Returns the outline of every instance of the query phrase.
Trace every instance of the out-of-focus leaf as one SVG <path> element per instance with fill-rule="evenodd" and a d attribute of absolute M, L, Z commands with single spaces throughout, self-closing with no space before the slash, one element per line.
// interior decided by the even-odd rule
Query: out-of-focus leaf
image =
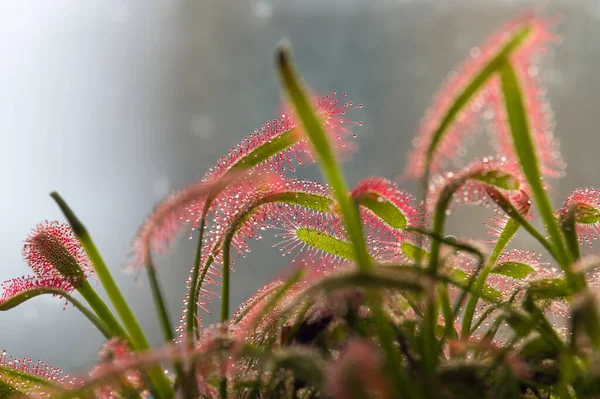
<path fill-rule="evenodd" d="M 523 263 L 515 262 L 505 262 L 497 265 L 492 269 L 491 274 L 497 274 L 502 275 L 516 279 L 522 279 L 526 278 L 530 274 L 535 272 L 535 269 L 529 265 Z"/>

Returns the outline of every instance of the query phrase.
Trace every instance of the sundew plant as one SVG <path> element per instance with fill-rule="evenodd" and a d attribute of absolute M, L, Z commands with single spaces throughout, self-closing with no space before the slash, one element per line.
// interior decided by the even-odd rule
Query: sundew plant
<path fill-rule="evenodd" d="M 165 344 L 152 349 L 84 224 L 57 192 L 51 194 L 68 222 L 41 222 L 24 242 L 23 255 L 31 273 L 3 283 L 0 310 L 7 311 L 38 295 L 58 296 L 68 311 L 78 310 L 107 338 L 94 368 L 71 376 L 39 360 L 13 358 L 4 351 L 0 358 L 0 398 L 25 396 L 42 397 L 160 398 L 581 398 L 600 397 L 600 322 L 598 295 L 600 256 L 581 256 L 580 245 L 592 245 L 600 230 L 600 189 L 577 188 L 558 208 L 548 195 L 554 179 L 563 177 L 565 167 L 554 132 L 554 123 L 541 77 L 540 59 L 555 40 L 551 23 L 529 14 L 507 24 L 483 46 L 472 49 L 465 63 L 449 76 L 424 117 L 412 149 L 397 148 L 411 155 L 403 176 L 421 181 L 421 193 L 409 194 L 384 177 L 367 177 L 349 188 L 338 163 L 359 142 L 354 133 L 360 124 L 352 120 L 352 110 L 358 107 L 337 92 L 313 98 L 293 66 L 289 49 L 281 45 L 276 52 L 276 66 L 286 97 L 284 111 L 231 149 L 199 181 L 172 193 L 155 206 L 134 239 L 130 268 L 147 274 Z M 268 284 L 234 311 L 230 303 L 231 266 L 249 267 L 244 257 L 256 239 L 273 233 L 275 244 L 292 266 L 285 276 Z M 176 324 L 167 310 L 152 256 L 165 251 L 180 233 L 189 235 L 198 244 L 190 259 L 190 270 L 181 316 Z M 487 206 L 493 213 L 485 223 L 488 238 L 456 237 L 445 226 L 457 206 Z M 471 154 L 465 143 L 482 129 L 490 133 L 491 154 Z M 293 177 L 295 167 L 318 163 L 324 182 L 306 181 Z M 203 325 L 202 315 L 211 301 L 220 303 L 220 324 Z M 516 234 L 529 235 L 541 245 L 542 253 L 510 244 Z M 110 303 L 106 304 L 95 290 L 103 288 Z"/>

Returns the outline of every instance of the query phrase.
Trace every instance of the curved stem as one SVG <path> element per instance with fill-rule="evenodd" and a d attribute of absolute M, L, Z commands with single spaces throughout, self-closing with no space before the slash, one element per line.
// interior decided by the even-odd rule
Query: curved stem
<path fill-rule="evenodd" d="M 223 239 L 221 250 L 223 254 L 223 275 L 222 280 L 223 286 L 222 297 L 221 322 L 226 321 L 229 317 L 229 289 L 230 249 L 233 238 L 243 223 L 250 219 L 251 215 L 261 206 L 268 204 L 279 203 L 284 203 L 303 206 L 309 208 L 322 212 L 326 212 L 329 208 L 331 201 L 325 197 L 318 197 L 313 194 L 286 192 L 281 193 L 268 193 L 263 196 L 240 211 L 236 217 L 231 223 Z M 213 249 L 212 253 L 215 254 L 220 243 L 218 240 Z M 209 258 L 203 272 L 203 276 L 206 273 L 211 259 Z M 311 204 L 309 197 L 318 200 Z"/>

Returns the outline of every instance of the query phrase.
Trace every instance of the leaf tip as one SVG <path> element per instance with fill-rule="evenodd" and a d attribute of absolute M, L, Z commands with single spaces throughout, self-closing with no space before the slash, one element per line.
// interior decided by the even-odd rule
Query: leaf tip
<path fill-rule="evenodd" d="M 277 44 L 275 58 L 277 67 L 281 70 L 285 70 L 290 68 L 291 60 L 292 56 L 291 55 L 291 46 L 289 40 L 283 39 Z"/>

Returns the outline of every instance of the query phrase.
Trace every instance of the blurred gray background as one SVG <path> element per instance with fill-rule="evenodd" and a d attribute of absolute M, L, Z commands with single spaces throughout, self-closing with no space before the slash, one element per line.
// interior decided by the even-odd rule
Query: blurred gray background
<path fill-rule="evenodd" d="M 326 93 L 336 88 L 364 107 L 351 116 L 365 125 L 356 130 L 361 150 L 344 164 L 351 184 L 368 175 L 398 176 L 403 169 L 412 136 L 434 92 L 452 68 L 502 22 L 530 6 L 546 15 L 563 17 L 558 30 L 564 41 L 544 67 L 569 177 L 553 183 L 555 203 L 559 204 L 574 187 L 599 184 L 598 163 L 597 109 L 600 104 L 600 46 L 600 4 L 596 0 L 527 2 L 523 1 L 398 0 L 245 0 L 196 1 L 162 0 L 25 0 L 0 3 L 0 179 L 3 188 L 0 204 L 0 281 L 29 273 L 20 255 L 23 240 L 39 220 L 64 220 L 47 194 L 52 190 L 60 191 L 87 225 L 154 344 L 161 340 L 144 273 L 136 279 L 122 272 L 136 229 L 155 203 L 170 190 L 196 180 L 227 150 L 266 120 L 276 117 L 281 95 L 273 66 L 273 48 L 282 37 L 290 38 L 299 68 L 314 89 Z M 91 367 L 103 339 L 73 307 L 63 311 L 61 299 L 37 298 L 13 311 L 0 314 L 0 346 L 16 356 L 39 358 L 70 371 Z M 239 303 L 289 265 L 264 239 L 246 259 L 238 262 L 233 278 L 233 304 Z M 159 271 L 174 321 L 179 318 L 184 285 L 193 255 L 193 244 L 183 237 L 168 257 L 159 258 Z M 454 217 L 450 232 L 469 234 L 482 232 L 483 212 L 469 210 L 468 217 Z M 313 165 L 300 173 L 306 177 L 320 178 Z M 516 244 L 529 245 L 531 241 L 523 238 Z M 215 320 L 214 315 L 207 315 L 205 324 Z"/>

